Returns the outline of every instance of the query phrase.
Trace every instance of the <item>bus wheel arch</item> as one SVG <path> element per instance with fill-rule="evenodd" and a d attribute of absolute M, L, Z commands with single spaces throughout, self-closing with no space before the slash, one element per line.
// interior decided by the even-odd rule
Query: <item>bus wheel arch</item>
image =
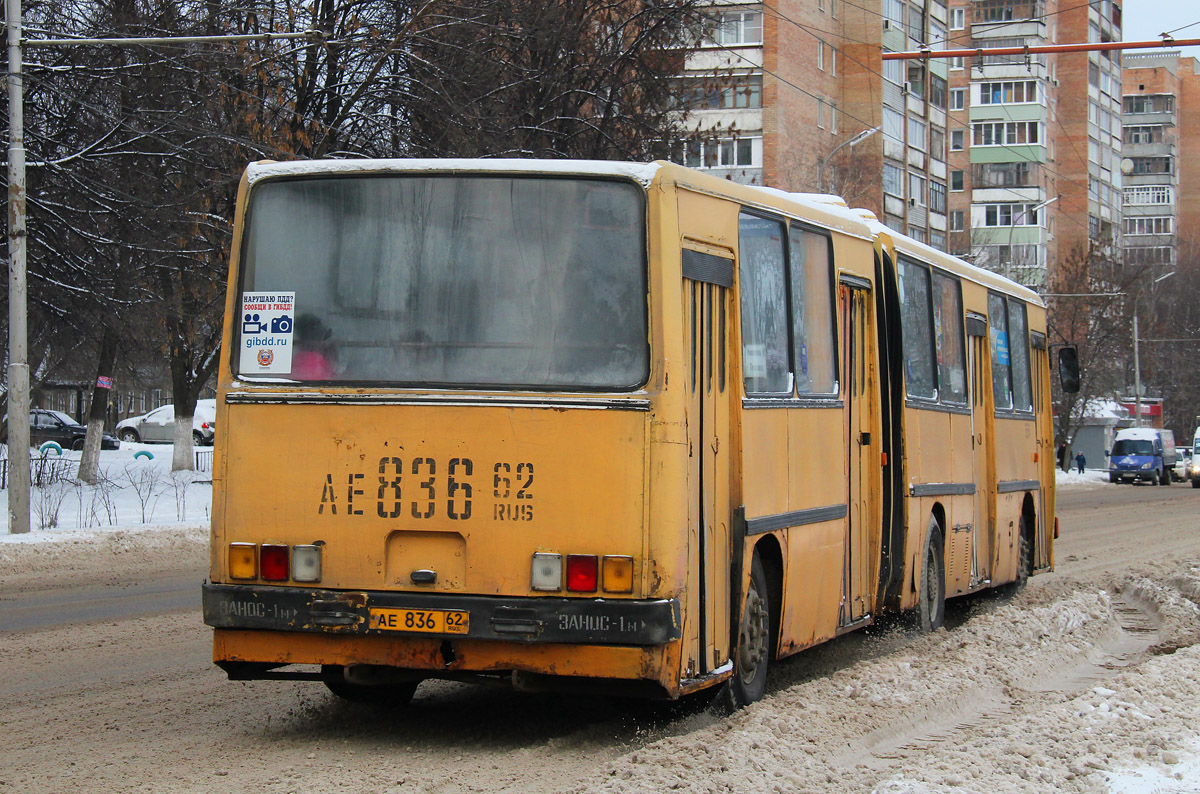
<path fill-rule="evenodd" d="M 1016 584 L 1020 587 L 1024 586 L 1028 578 L 1032 573 L 1036 557 L 1035 538 L 1037 523 L 1036 507 L 1032 493 L 1026 493 L 1023 500 L 1019 523 L 1017 571 Z"/>

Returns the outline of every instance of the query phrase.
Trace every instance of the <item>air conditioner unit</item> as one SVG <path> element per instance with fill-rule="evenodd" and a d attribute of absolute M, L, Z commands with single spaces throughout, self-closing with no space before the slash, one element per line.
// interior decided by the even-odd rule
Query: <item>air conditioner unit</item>
<path fill-rule="evenodd" d="M 916 206 L 916 198 L 911 196 L 908 200 L 909 204 L 909 206 L 914 207 Z"/>
<path fill-rule="evenodd" d="M 890 30 L 892 23 L 890 19 L 884 18 L 882 22 L 883 30 Z"/>

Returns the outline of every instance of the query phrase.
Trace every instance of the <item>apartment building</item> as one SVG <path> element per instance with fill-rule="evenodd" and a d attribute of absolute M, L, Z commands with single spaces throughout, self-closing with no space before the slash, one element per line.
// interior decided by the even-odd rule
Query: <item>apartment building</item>
<path fill-rule="evenodd" d="M 941 60 L 883 62 L 881 52 L 945 46 L 949 9 L 939 0 L 879 0 L 844 4 L 841 0 L 772 0 L 760 4 L 719 3 L 713 9 L 718 21 L 711 39 L 687 62 L 681 93 L 690 112 L 689 123 L 701 135 L 681 156 L 685 163 L 743 183 L 762 184 L 790 191 L 838 193 L 853 205 L 871 209 L 889 226 L 940 248 L 947 247 L 947 140 L 948 64 Z"/>
<path fill-rule="evenodd" d="M 1125 264 L 1141 266 L 1160 266 L 1166 272 L 1178 262 L 1181 242 L 1189 246 L 1200 242 L 1200 160 L 1200 63 L 1194 58 L 1181 56 L 1179 51 L 1154 51 L 1123 56 L 1124 188 L 1123 246 Z"/>
<path fill-rule="evenodd" d="M 712 40 L 688 61 L 684 82 L 691 123 L 704 139 L 691 145 L 684 161 L 736 180 L 791 190 L 833 192 L 875 212 L 888 226 L 1033 286 L 1044 286 L 1058 257 L 1086 253 L 1093 245 L 1118 246 L 1121 227 L 1121 74 L 1119 54 L 1100 53 L 988 55 L 954 59 L 882 60 L 882 52 L 971 48 L 975 49 L 1120 40 L 1121 6 L 1109 0 L 1080 4 L 1059 0 L 878 0 L 866 3 L 835 0 L 772 0 L 761 4 L 718 3 L 713 9 L 719 20 Z"/>

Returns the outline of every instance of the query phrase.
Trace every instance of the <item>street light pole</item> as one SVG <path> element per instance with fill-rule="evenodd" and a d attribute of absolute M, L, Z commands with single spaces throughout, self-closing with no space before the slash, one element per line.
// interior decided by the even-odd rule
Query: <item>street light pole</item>
<path fill-rule="evenodd" d="M 881 130 L 881 125 L 876 127 L 862 131 L 852 138 L 840 144 L 831 151 L 830 154 L 821 160 L 819 165 L 818 184 L 818 193 L 825 193 L 825 185 L 824 174 L 828 163 L 841 148 L 848 146 L 852 148 L 859 143 Z"/>
<path fill-rule="evenodd" d="M 30 473 L 29 375 L 27 337 L 26 205 L 25 154 L 23 136 L 23 104 L 21 27 L 21 0 L 5 0 L 7 25 L 9 126 L 8 165 L 9 343 L 7 416 L 9 534 L 22 534 L 30 531 Z"/>
<path fill-rule="evenodd" d="M 1015 217 L 1010 222 L 1010 230 L 1008 238 L 1008 263 L 1004 263 L 1004 277 L 1012 278 L 1010 264 L 1013 258 L 1013 233 L 1016 227 L 1018 220 L 1026 217 L 1028 213 L 1037 211 L 1053 203 L 1058 200 L 1059 196 L 1055 196 L 1031 207 L 1026 207 Z"/>
<path fill-rule="evenodd" d="M 1142 388 L 1140 374 L 1138 316 L 1137 311 L 1139 295 L 1135 293 L 1134 300 L 1134 307 L 1132 320 L 1134 364 L 1135 368 L 1135 427 L 1142 427 Z M 1171 271 L 1152 280 L 1150 284 L 1151 287 L 1175 274 L 1178 271 Z"/>

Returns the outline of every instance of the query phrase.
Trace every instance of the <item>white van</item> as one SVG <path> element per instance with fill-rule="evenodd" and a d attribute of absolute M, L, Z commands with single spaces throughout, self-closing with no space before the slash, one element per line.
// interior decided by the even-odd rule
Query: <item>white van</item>
<path fill-rule="evenodd" d="M 1190 476 L 1191 483 L 1193 488 L 1200 488 L 1200 427 L 1198 427 L 1193 438 L 1191 459 Z"/>

